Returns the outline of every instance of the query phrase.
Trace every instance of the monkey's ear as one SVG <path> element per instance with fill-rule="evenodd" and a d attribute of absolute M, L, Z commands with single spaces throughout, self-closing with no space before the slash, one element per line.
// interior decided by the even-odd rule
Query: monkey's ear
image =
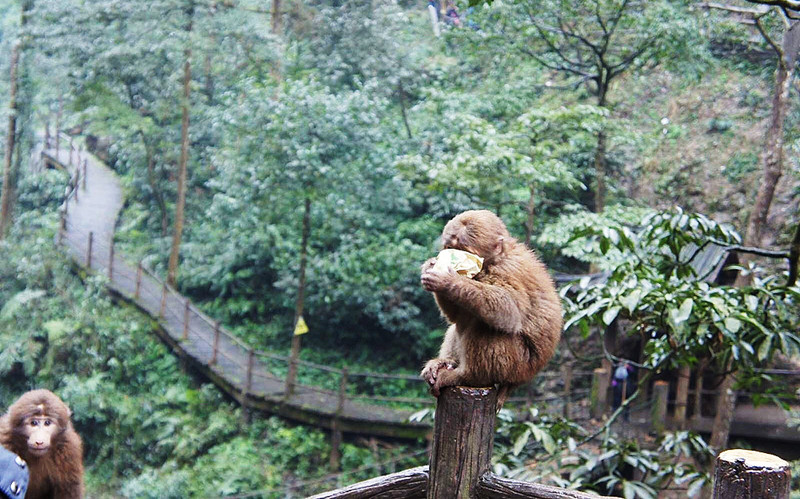
<path fill-rule="evenodd" d="M 499 236 L 495 245 L 494 251 L 493 252 L 493 256 L 495 257 L 503 255 L 505 252 L 505 240 L 503 236 Z"/>

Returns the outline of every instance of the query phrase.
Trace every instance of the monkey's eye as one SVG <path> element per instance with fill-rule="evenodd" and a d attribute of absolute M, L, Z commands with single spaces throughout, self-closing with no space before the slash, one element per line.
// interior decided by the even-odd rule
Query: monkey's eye
<path fill-rule="evenodd" d="M 48 419 L 47 418 L 44 422 L 45 427 L 46 426 L 49 426 L 53 423 Z"/>
<path fill-rule="evenodd" d="M 34 419 L 30 421 L 31 426 L 37 426 L 39 425 L 39 421 Z"/>

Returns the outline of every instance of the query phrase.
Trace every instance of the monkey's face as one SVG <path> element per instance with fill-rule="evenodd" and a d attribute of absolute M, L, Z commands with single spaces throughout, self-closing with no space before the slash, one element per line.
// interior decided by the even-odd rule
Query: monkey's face
<path fill-rule="evenodd" d="M 504 224 L 497 216 L 488 211 L 482 210 L 478 211 L 469 211 L 459 214 L 447 223 L 443 231 L 441 242 L 443 249 L 456 249 L 469 252 L 480 256 L 486 260 L 490 261 L 502 253 L 503 240 L 509 236 Z"/>
<path fill-rule="evenodd" d="M 35 456 L 43 456 L 49 451 L 53 437 L 59 432 L 59 425 L 56 419 L 45 415 L 33 415 L 24 419 L 23 426 L 27 439 L 28 452 Z"/>

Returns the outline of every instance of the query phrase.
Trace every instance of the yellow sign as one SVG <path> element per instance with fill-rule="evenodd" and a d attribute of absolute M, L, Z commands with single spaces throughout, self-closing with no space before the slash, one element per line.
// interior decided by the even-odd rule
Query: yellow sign
<path fill-rule="evenodd" d="M 310 330 L 309 329 L 303 317 L 301 316 L 300 316 L 297 321 L 294 331 L 294 336 L 301 335 L 306 333 Z"/>

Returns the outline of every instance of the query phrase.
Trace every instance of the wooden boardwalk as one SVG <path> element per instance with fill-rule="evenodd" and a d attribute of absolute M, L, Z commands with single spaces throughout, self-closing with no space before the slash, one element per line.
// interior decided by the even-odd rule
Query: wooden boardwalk
<path fill-rule="evenodd" d="M 201 312 L 185 298 L 167 286 L 153 273 L 139 264 L 132 264 L 113 250 L 113 235 L 118 215 L 123 203 L 123 194 L 118 177 L 103 163 L 91 155 L 70 150 L 67 143 L 57 151 L 53 148 L 45 148 L 41 154 L 46 165 L 67 169 L 72 175 L 72 189 L 63 207 L 65 214 L 58 239 L 79 266 L 109 277 L 108 286 L 113 293 L 134 304 L 158 322 L 158 333 L 175 353 L 249 410 L 254 409 L 276 414 L 301 422 L 345 432 L 389 437 L 414 438 L 425 436 L 430 430 L 430 424 L 409 421 L 412 410 L 399 410 L 385 404 L 402 402 L 422 407 L 433 402 L 419 380 L 420 399 L 396 399 L 348 393 L 347 379 L 375 376 L 364 373 L 353 373 L 300 361 L 298 369 L 314 369 L 339 379 L 332 385 L 340 387 L 339 391 L 296 383 L 291 396 L 285 397 L 286 385 L 281 373 L 286 372 L 288 357 L 254 350 L 229 333 L 218 323 Z"/>

